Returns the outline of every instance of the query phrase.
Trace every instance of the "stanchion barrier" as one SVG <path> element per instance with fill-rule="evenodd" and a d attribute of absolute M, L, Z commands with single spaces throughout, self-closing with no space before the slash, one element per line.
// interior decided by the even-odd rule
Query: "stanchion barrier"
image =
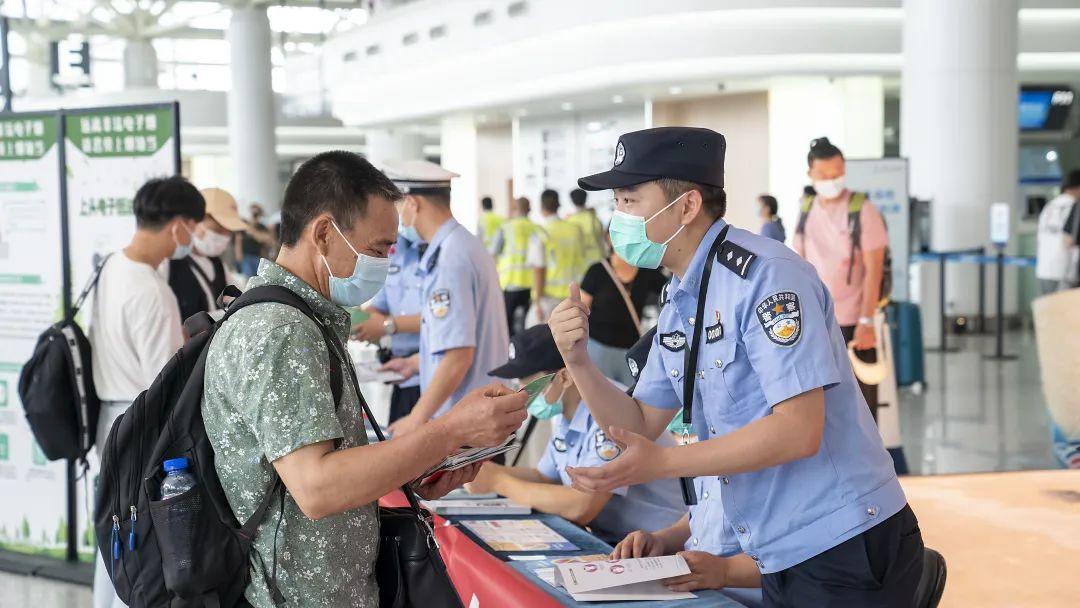
<path fill-rule="evenodd" d="M 985 253 L 985 247 L 951 251 L 926 251 L 917 253 L 910 256 L 909 261 L 916 262 L 938 261 L 939 265 L 939 304 L 940 326 L 940 341 L 938 347 L 926 350 L 945 353 L 958 351 L 958 348 L 949 348 L 947 342 L 946 272 L 946 262 L 967 262 L 971 259 L 976 259 Z M 980 325 L 984 324 L 984 306 L 982 288 L 983 281 L 980 280 L 979 292 L 978 296 L 980 315 Z"/>

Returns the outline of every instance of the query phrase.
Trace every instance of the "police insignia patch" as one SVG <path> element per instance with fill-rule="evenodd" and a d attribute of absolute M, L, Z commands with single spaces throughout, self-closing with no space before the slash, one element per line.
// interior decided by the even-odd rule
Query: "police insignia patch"
<path fill-rule="evenodd" d="M 630 373 L 631 373 L 632 377 L 637 378 L 640 370 L 636 361 L 632 358 L 628 358 L 627 362 Z"/>
<path fill-rule="evenodd" d="M 400 270 L 400 266 L 396 264 L 391 264 L 388 268 L 388 275 L 398 274 L 397 273 L 401 271 Z"/>
<path fill-rule="evenodd" d="M 607 439 L 603 431 L 601 430 L 594 435 L 594 446 L 597 454 L 603 461 L 610 461 L 621 455 L 621 448 L 614 441 Z"/>
<path fill-rule="evenodd" d="M 686 343 L 686 337 L 684 333 L 676 330 L 670 333 L 660 335 L 660 341 L 663 347 L 673 352 L 677 352 L 683 349 Z"/>
<path fill-rule="evenodd" d="M 557 437 L 553 439 L 553 446 L 556 451 L 562 453 L 567 451 L 567 446 L 565 440 L 561 438 Z"/>
<path fill-rule="evenodd" d="M 429 301 L 429 309 L 435 317 L 440 319 L 445 317 L 449 313 L 451 302 L 450 293 L 448 289 L 439 289 L 433 293 Z"/>
<path fill-rule="evenodd" d="M 718 320 L 717 323 L 711 326 L 706 326 L 705 331 L 706 343 L 715 343 L 723 338 L 723 326 Z"/>
<path fill-rule="evenodd" d="M 512 360 L 516 358 L 516 349 L 514 344 L 510 343 L 508 347 L 508 357 L 511 361 Z"/>
<path fill-rule="evenodd" d="M 614 167 L 620 166 L 623 162 L 625 158 L 625 148 L 621 140 L 617 145 L 614 162 Z"/>
<path fill-rule="evenodd" d="M 798 294 L 788 291 L 782 291 L 767 297 L 757 305 L 755 311 L 757 317 L 769 339 L 778 345 L 788 347 L 795 345 L 801 336 L 801 309 Z"/>

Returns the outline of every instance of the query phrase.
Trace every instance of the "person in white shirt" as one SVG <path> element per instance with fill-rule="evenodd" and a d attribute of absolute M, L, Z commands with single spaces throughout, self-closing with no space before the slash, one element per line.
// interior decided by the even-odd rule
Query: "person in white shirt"
<path fill-rule="evenodd" d="M 103 445 L 114 422 L 138 395 L 150 385 L 165 364 L 182 345 L 183 340 L 180 315 L 176 297 L 156 269 L 167 259 L 182 259 L 190 253 L 196 224 L 204 219 L 205 203 L 201 194 L 182 176 L 150 179 L 135 194 L 133 206 L 137 229 L 129 244 L 108 257 L 104 264 L 94 295 L 89 331 L 95 387 L 103 404 L 97 430 L 96 446 Z M 95 567 L 94 608 L 115 608 L 125 606 L 116 596 L 104 564 L 99 559 Z"/>
<path fill-rule="evenodd" d="M 227 285 L 243 286 L 242 278 L 228 269 L 222 257 L 232 242 L 235 234 L 245 229 L 246 225 L 239 214 L 237 204 L 233 196 L 225 190 L 214 188 L 200 190 L 206 204 L 206 216 L 195 228 L 192 241 L 193 247 L 190 255 L 178 260 L 170 259 L 162 263 L 158 270 L 177 298 L 181 320 L 185 320 L 199 312 L 213 312 L 219 310 L 216 300 Z"/>
<path fill-rule="evenodd" d="M 1080 197 L 1080 169 L 1075 169 L 1067 174 L 1062 182 L 1061 193 L 1046 204 L 1039 215 L 1037 231 L 1037 248 L 1036 275 L 1041 293 L 1045 295 L 1057 291 L 1065 278 L 1071 263 L 1076 263 L 1073 254 L 1075 236 L 1067 233 L 1065 229 L 1070 212 Z"/>

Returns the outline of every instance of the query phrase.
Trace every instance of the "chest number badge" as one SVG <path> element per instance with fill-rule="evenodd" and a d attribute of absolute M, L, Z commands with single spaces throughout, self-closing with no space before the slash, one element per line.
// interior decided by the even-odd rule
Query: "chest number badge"
<path fill-rule="evenodd" d="M 597 455 L 604 461 L 610 461 L 621 455 L 621 448 L 613 441 L 607 438 L 601 429 L 594 435 L 594 445 Z"/>
<path fill-rule="evenodd" d="M 769 339 L 778 345 L 787 347 L 794 346 L 801 336 L 801 309 L 799 299 L 796 293 L 788 291 L 782 291 L 767 297 L 758 304 L 755 309 L 756 315 L 765 333 Z"/>
<path fill-rule="evenodd" d="M 439 289 L 434 292 L 431 297 L 428 304 L 430 310 L 434 317 L 440 319 L 445 317 L 449 312 L 451 304 L 450 293 L 448 289 Z"/>

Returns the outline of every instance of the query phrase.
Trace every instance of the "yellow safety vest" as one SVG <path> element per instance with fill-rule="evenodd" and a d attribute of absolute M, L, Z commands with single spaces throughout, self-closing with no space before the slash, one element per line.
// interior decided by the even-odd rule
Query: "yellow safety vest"
<path fill-rule="evenodd" d="M 545 226 L 546 237 L 545 241 L 546 267 L 544 296 L 562 300 L 569 297 L 569 284 L 574 281 L 580 282 L 585 271 L 583 251 L 586 239 L 578 226 L 567 220 L 555 219 Z"/>
<path fill-rule="evenodd" d="M 481 214 L 480 224 L 482 232 L 482 241 L 485 247 L 490 250 L 491 246 L 496 234 L 505 222 L 504 218 L 493 211 L 486 211 Z"/>
<path fill-rule="evenodd" d="M 502 251 L 497 261 L 497 266 L 501 287 L 505 290 L 530 289 L 533 285 L 533 269 L 528 266 L 528 250 L 531 237 L 542 229 L 526 217 L 517 217 L 507 221 L 502 225 L 503 239 L 503 246 Z"/>
<path fill-rule="evenodd" d="M 575 213 L 566 219 L 577 226 L 583 234 L 583 265 L 587 268 L 601 259 L 604 255 L 605 244 L 602 225 L 593 210 L 583 210 Z"/>

